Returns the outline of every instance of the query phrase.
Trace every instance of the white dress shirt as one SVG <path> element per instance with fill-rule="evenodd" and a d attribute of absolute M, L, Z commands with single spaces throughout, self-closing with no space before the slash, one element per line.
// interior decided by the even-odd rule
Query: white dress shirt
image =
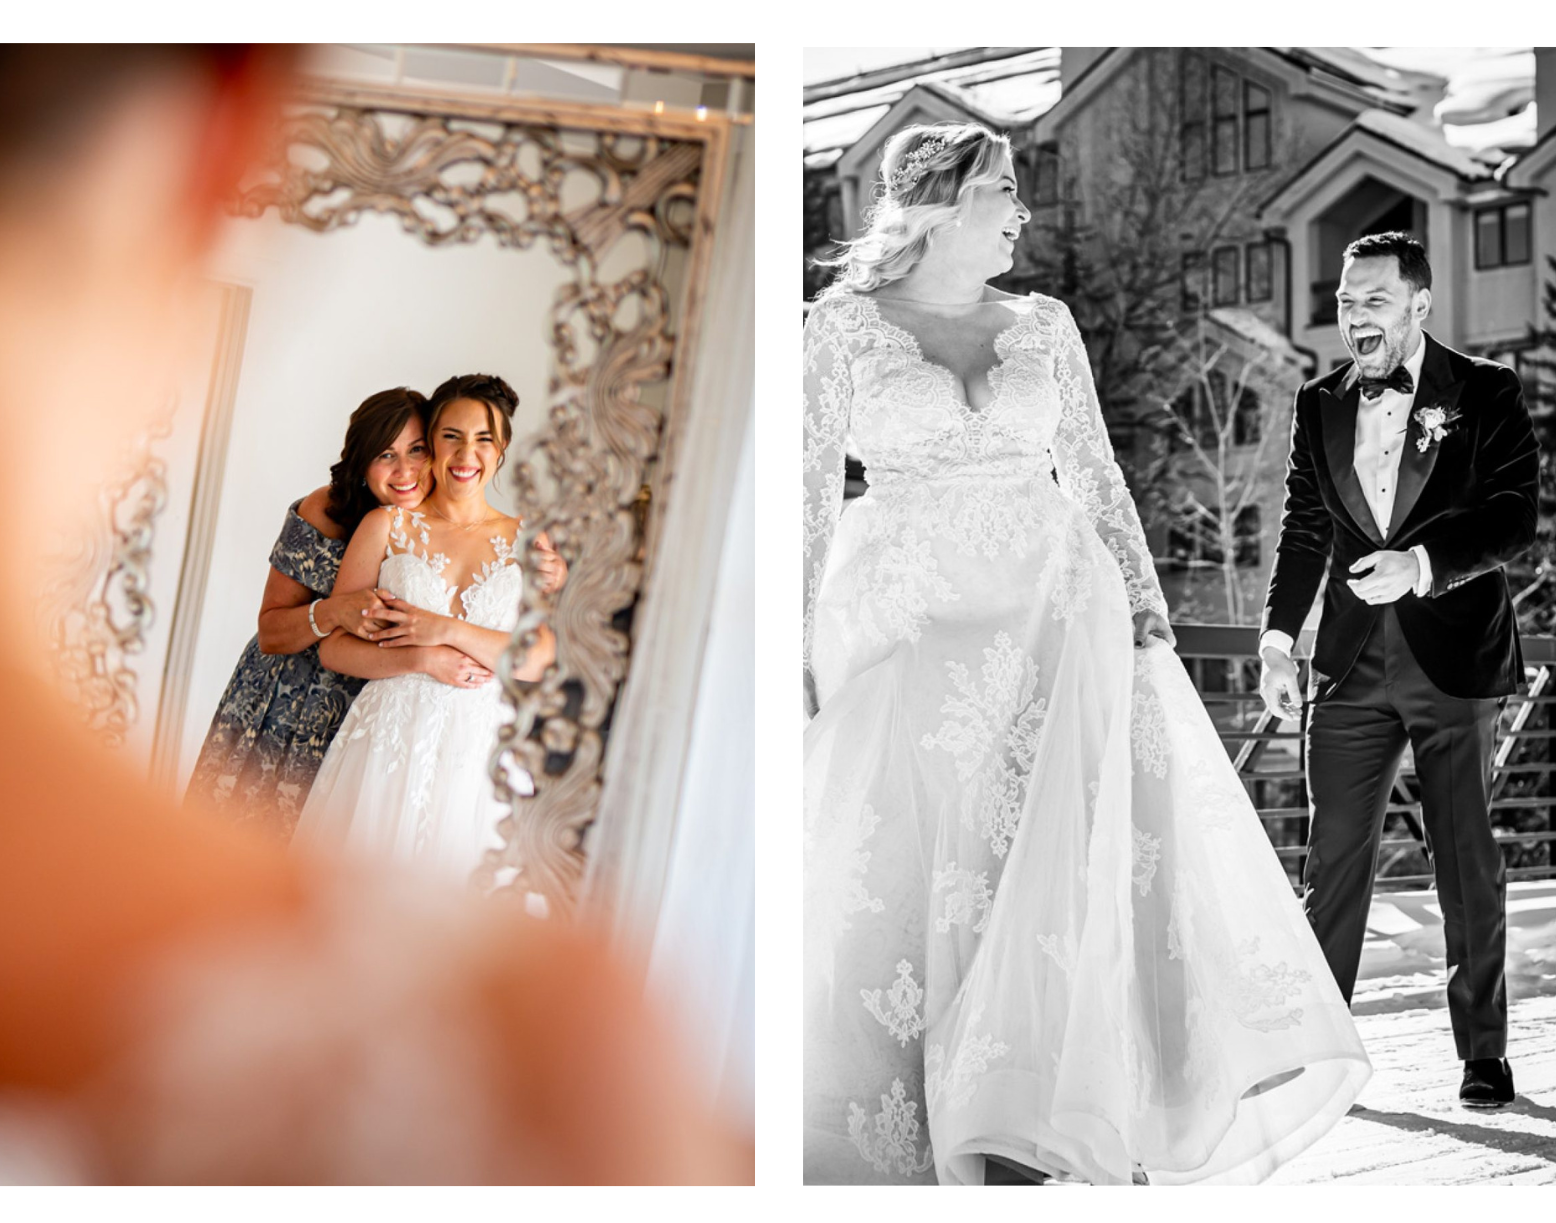
<path fill-rule="evenodd" d="M 1353 467 L 1381 536 L 1387 536 L 1393 512 L 1399 470 L 1415 393 L 1405 394 L 1386 387 L 1377 398 L 1370 400 L 1359 392 L 1354 449 Z M 1431 567 L 1424 545 L 1416 545 L 1411 550 L 1417 558 L 1420 574 L 1413 593 L 1423 598 L 1431 590 Z M 1425 352 L 1424 334 L 1402 366 L 1410 373 L 1413 387 L 1418 389 Z M 1289 655 L 1294 643 L 1290 635 L 1271 628 L 1260 637 L 1259 649 L 1272 646 Z"/>

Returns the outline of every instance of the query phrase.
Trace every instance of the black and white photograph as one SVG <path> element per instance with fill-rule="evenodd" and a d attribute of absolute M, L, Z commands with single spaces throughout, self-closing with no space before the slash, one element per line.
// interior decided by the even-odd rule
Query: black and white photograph
<path fill-rule="evenodd" d="M 807 47 L 803 61 L 803 1177 L 806 1184 L 1556 1184 L 1556 872 L 1551 788 L 1556 615 L 1556 48 L 1254 47 Z"/>

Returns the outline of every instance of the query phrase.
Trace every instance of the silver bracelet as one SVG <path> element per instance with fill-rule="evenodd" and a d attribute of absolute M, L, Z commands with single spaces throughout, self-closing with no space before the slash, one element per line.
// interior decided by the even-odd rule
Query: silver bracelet
<path fill-rule="evenodd" d="M 317 638 L 323 639 L 329 636 L 329 632 L 321 631 L 318 626 L 315 619 L 315 609 L 319 603 L 323 601 L 323 598 L 315 600 L 308 605 L 308 620 L 310 627 Z"/>

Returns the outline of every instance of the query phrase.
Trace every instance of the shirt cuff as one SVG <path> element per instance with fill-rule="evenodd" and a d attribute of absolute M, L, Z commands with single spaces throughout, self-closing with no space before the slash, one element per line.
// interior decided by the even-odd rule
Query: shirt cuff
<path fill-rule="evenodd" d="M 1420 577 L 1413 592 L 1417 597 L 1424 598 L 1430 593 L 1432 586 L 1432 572 L 1430 560 L 1424 545 L 1419 544 L 1412 547 L 1411 551 L 1418 559 L 1420 571 Z"/>
<path fill-rule="evenodd" d="M 1272 647 L 1290 657 L 1294 644 L 1293 638 L 1283 631 L 1271 629 L 1264 632 L 1259 639 L 1259 650 L 1261 654 L 1265 648 Z"/>

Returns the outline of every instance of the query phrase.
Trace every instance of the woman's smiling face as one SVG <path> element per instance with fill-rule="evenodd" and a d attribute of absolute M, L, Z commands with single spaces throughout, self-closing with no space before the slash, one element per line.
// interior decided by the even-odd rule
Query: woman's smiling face
<path fill-rule="evenodd" d="M 425 441 L 423 425 L 419 415 L 413 412 L 392 444 L 369 465 L 365 475 L 369 490 L 381 505 L 416 508 L 431 488 L 431 456 Z"/>
<path fill-rule="evenodd" d="M 495 411 L 478 399 L 457 399 L 447 404 L 439 415 L 434 428 L 432 472 L 437 483 L 446 495 L 461 497 L 481 493 L 495 474 L 504 450 L 502 435 L 496 431 Z"/>
<path fill-rule="evenodd" d="M 937 234 L 933 241 L 949 243 L 956 261 L 976 265 L 987 279 L 1009 270 L 1014 264 L 1014 250 L 1022 228 L 1031 218 L 1030 212 L 1018 196 L 1018 187 L 1010 156 L 1004 154 L 997 181 L 982 183 L 970 189 L 960 223 Z"/>

